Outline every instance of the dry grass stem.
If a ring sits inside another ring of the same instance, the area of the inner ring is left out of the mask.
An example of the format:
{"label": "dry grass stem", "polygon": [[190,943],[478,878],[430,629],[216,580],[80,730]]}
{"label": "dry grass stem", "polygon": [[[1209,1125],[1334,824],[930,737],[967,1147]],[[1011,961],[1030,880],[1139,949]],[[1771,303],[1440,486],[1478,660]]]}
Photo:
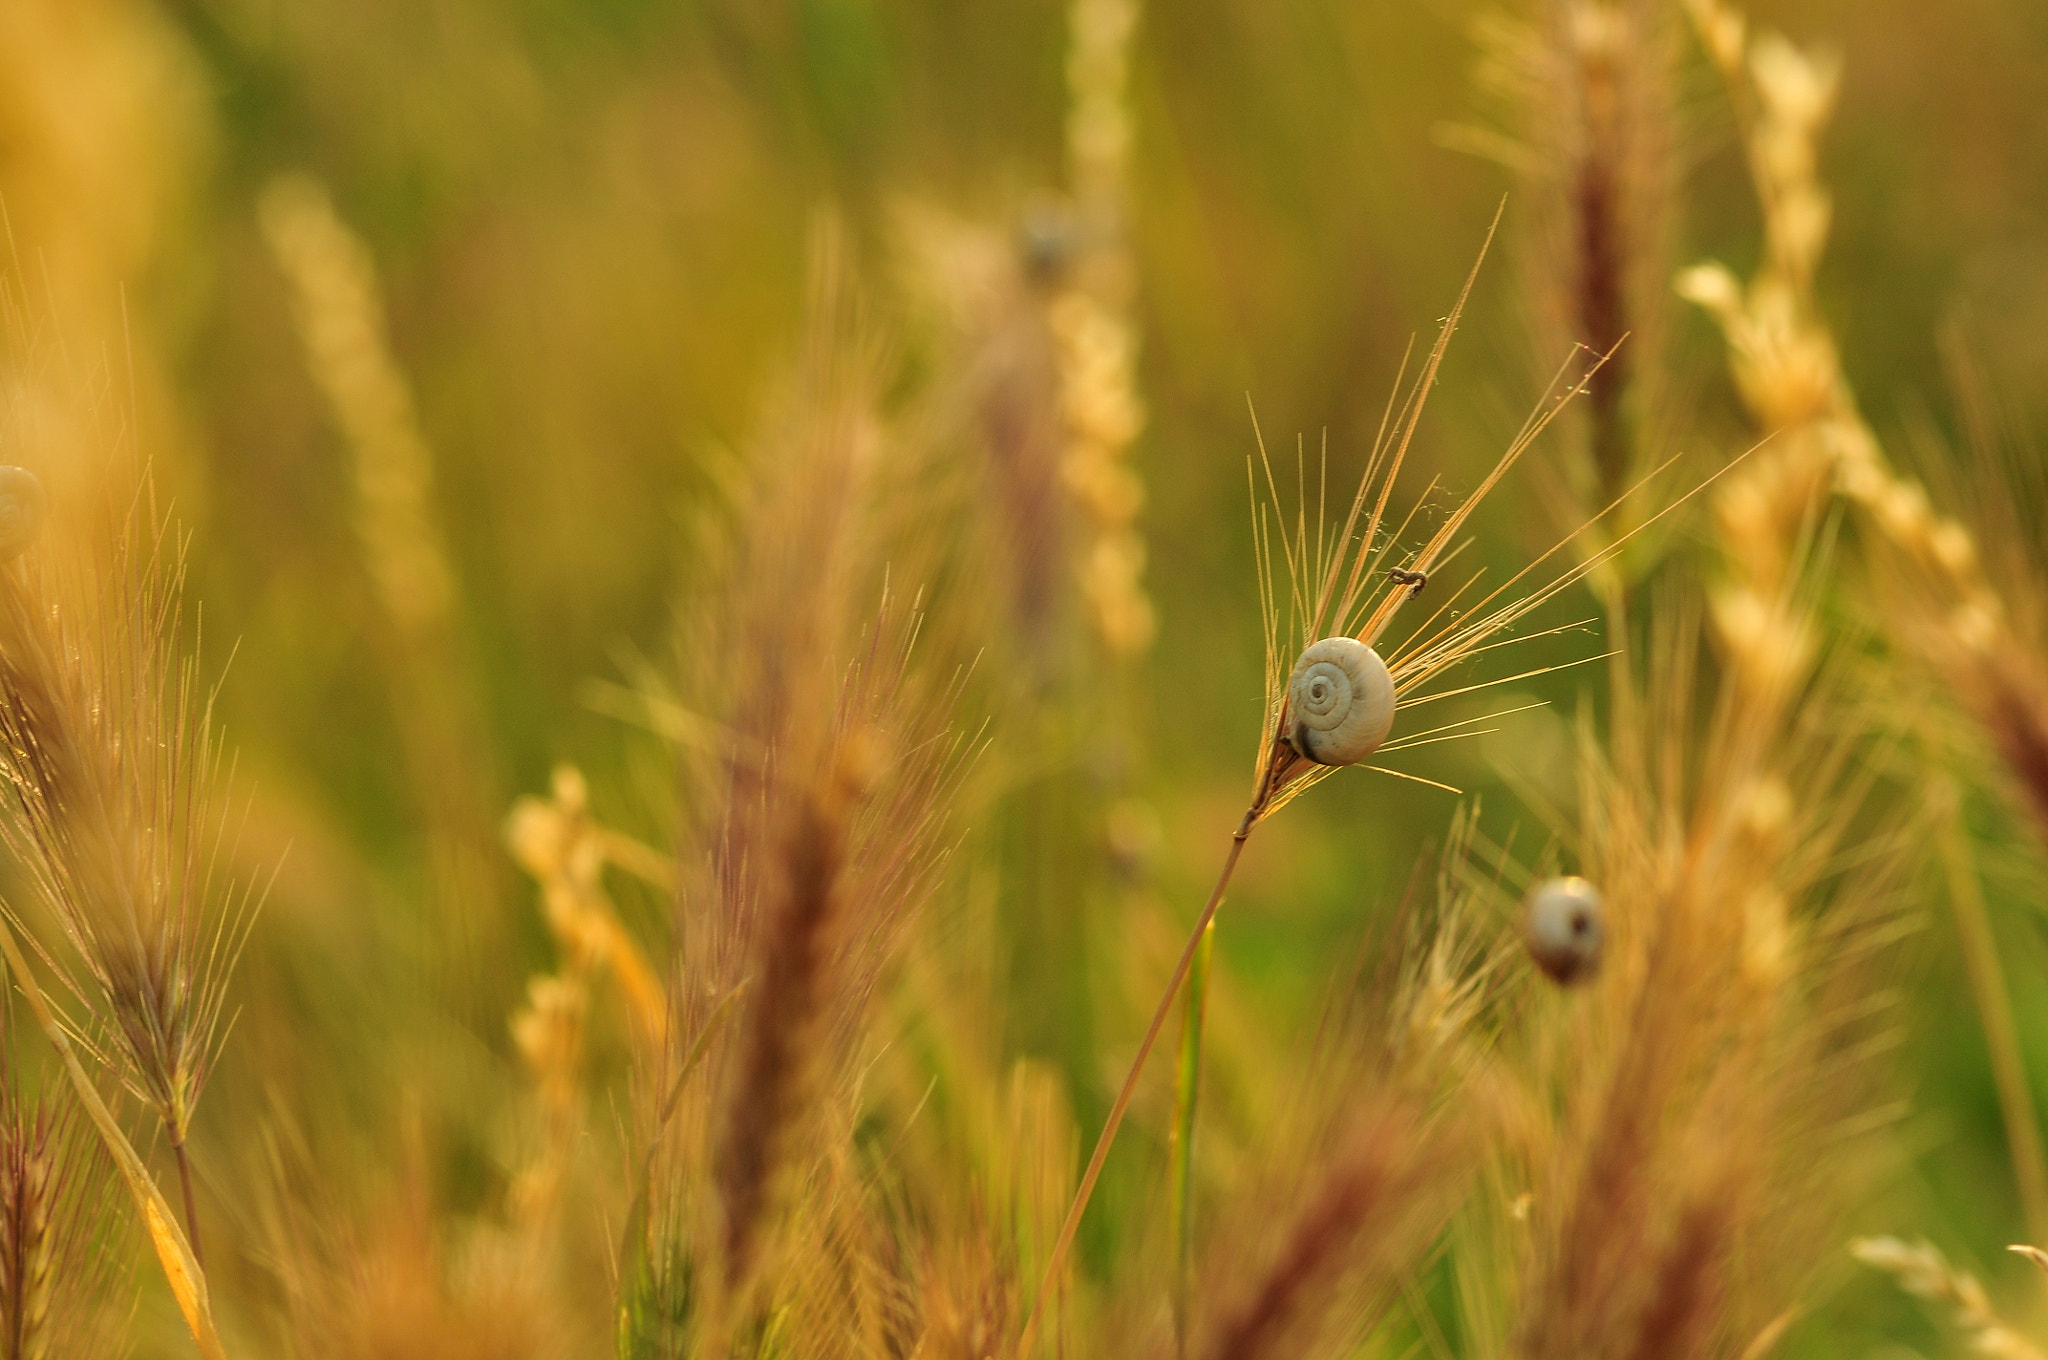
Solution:
{"label": "dry grass stem", "polygon": [[[1293,609],[1304,644],[1332,632],[1352,633],[1370,646],[1377,641],[1402,606],[1443,559],[1470,516],[1579,387],[1548,393],[1494,466],[1412,555],[1390,584],[1382,584],[1379,572],[1394,560],[1402,525],[1388,524],[1388,506],[1427,400],[1484,258],[1485,244],[1412,385],[1391,400],[1357,491],[1340,528],[1331,535],[1320,520],[1311,532],[1304,503],[1294,535],[1279,532]],[[1283,684],[1292,661],[1281,649],[1271,551],[1263,513],[1259,519],[1261,604],[1267,621],[1266,662],[1268,724],[1262,733],[1253,797],[1232,837],[1224,865],[1152,1016],[1091,1155],[1020,1341],[1020,1354],[1029,1358],[1043,1310],[1147,1060],[1228,886],[1251,830],[1300,792],[1332,771],[1293,750]],[[1585,565],[1523,598],[1509,596],[1526,571],[1465,607],[1462,621],[1443,613],[1464,591],[1455,592],[1388,663],[1399,697],[1465,659],[1591,569]],[[1263,460],[1269,489],[1274,489],[1270,460]],[[1500,218],[1497,214],[1485,241],[1489,245]]]}
{"label": "dry grass stem", "polygon": [[1330,1170],[1308,1198],[1306,1211],[1287,1234],[1281,1253],[1255,1285],[1244,1305],[1222,1322],[1206,1353],[1213,1360],[1253,1360],[1276,1353],[1280,1342],[1333,1272],[1342,1268],[1346,1249],[1355,1241],[1384,1232],[1407,1206],[1406,1200],[1425,1179],[1404,1162],[1418,1151],[1416,1134],[1396,1123],[1363,1131],[1357,1148]]}
{"label": "dry grass stem", "polygon": [[1502,163],[1530,188],[1525,254],[1540,353],[1552,355],[1575,341],[1606,360],[1587,376],[1582,431],[1574,437],[1581,454],[1569,467],[1572,498],[1582,508],[1616,503],[1634,480],[1643,444],[1664,414],[1664,340],[1670,236],[1681,159],[1677,130],[1677,28],[1666,8],[1648,0],[1550,0],[1526,20],[1488,11],[1475,24],[1477,88],[1498,111],[1500,127],[1446,128],[1445,141]]}
{"label": "dry grass stem", "polygon": [[1145,411],[1135,383],[1137,332],[1131,316],[1136,270],[1124,240],[1132,130],[1127,91],[1132,42],[1139,15],[1138,0],[1072,0],[1069,11],[1067,151],[1079,236],[1070,282],[1051,299],[1047,313],[1060,383],[1059,408],[1068,432],[1059,475],[1077,511],[1084,537],[1077,546],[1081,594],[1098,641],[1115,658],[1145,652],[1156,630],[1153,606],[1143,587],[1146,546],[1135,525],[1145,491],[1129,460],[1130,448],[1144,427]]}
{"label": "dry grass stem", "polygon": [[[1522,1357],[1685,1355],[1758,1333],[1796,1301],[1797,1282],[1817,1266],[1834,1223],[1869,1175],[1872,1132],[1865,1119],[1886,1031],[1880,983],[1894,929],[1889,906],[1908,842],[1900,831],[1863,837],[1868,856],[1853,872],[1838,862],[1857,811],[1871,796],[1862,729],[1844,719],[1832,670],[1796,691],[1760,697],[1740,667],[1724,671],[1705,718],[1693,711],[1700,622],[1697,606],[1664,600],[1645,675],[1617,669],[1615,710],[1604,743],[1584,722],[1578,809],[1561,849],[1605,894],[1607,942],[1586,999],[1530,1030],[1522,1140],[1506,1180],[1529,1186],[1531,1234],[1511,1346]],[[1829,1147],[1826,1176],[1815,1174],[1819,1147]]]}
{"label": "dry grass stem", "polygon": [[[411,386],[395,356],[375,261],[367,244],[339,215],[324,184],[305,175],[286,175],[266,185],[257,203],[259,224],[291,291],[292,311],[310,373],[346,446],[359,557],[389,627],[380,649],[411,788],[424,820],[437,894],[454,907],[482,901],[496,888],[498,860],[490,840],[490,820],[501,805],[493,753],[479,723],[484,691],[464,653],[461,586],[438,508],[434,452],[423,433]],[[475,938],[479,923],[461,912],[449,914],[462,948],[481,956],[471,966],[487,968],[493,942]]]}
{"label": "dry grass stem", "polygon": [[1972,1274],[1953,1268],[1940,1251],[1927,1242],[1910,1243],[1891,1237],[1857,1238],[1849,1247],[1858,1260],[1893,1277],[1901,1289],[1917,1298],[1951,1307],[1953,1324],[1968,1336],[1973,1351],[1997,1360],[2039,1360],[2044,1352],[2000,1319],[1983,1287]]}
{"label": "dry grass stem", "polygon": [[821,975],[839,893],[849,818],[867,780],[871,756],[858,733],[819,788],[813,791],[796,819],[780,855],[779,901],[772,909],[743,1049],[719,1161],[719,1183],[725,1221],[725,1263],[729,1285],[737,1290],[750,1272],[771,1174],[779,1158],[811,1045],[808,1034],[820,1011]]}
{"label": "dry grass stem", "polygon": [[173,1210],[80,1063],[65,1030],[43,996],[10,928],[0,923],[0,947],[15,983],[29,1004],[43,1033],[57,1052],[72,1087],[123,1180],[144,1223],[169,1287],[204,1360],[227,1360],[213,1318],[206,1277]]}
{"label": "dry grass stem", "polygon": [[646,1204],[629,1247],[622,1337],[657,1350],[689,1336],[769,1343],[808,1309],[844,1305],[839,1326],[848,1343],[898,1328],[891,1273],[875,1262],[870,1213],[848,1130],[861,1107],[875,994],[895,966],[904,932],[934,888],[948,848],[948,813],[970,745],[948,731],[960,677],[934,682],[912,665],[920,617],[881,585],[886,522],[871,500],[892,445],[873,414],[873,364],[830,237],[822,243],[811,331],[797,377],[799,396],[737,515],[726,599],[696,625],[716,630],[701,656],[719,665],[689,679],[703,689],[692,709],[719,715],[708,751],[694,757],[698,793],[682,862],[666,1048],[648,1083]]}
{"label": "dry grass stem", "polygon": [[578,972],[609,971],[621,991],[638,1040],[659,1046],[665,1029],[667,1004],[660,980],[604,893],[601,880],[606,864],[629,866],[659,887],[674,888],[674,867],[663,858],[595,822],[588,807],[588,784],[575,768],[561,765],[553,774],[551,799],[525,798],[514,805],[505,825],[505,839],[514,858],[541,885],[545,920],[559,945]]}
{"label": "dry grass stem", "polygon": [[[1960,521],[1937,513],[1921,485],[1894,472],[1858,407],[1812,290],[1830,221],[1830,197],[1817,175],[1817,143],[1840,81],[1839,60],[1800,49],[1778,34],[1752,32],[1740,12],[1717,0],[1690,0],[1695,27],[1730,90],[1763,217],[1765,258],[1746,286],[1719,263],[1700,264],[1679,275],[1678,291],[1710,312],[1725,333],[1735,385],[1758,427],[1771,435],[1762,456],[1730,478],[1716,499],[1716,519],[1735,578],[1715,598],[1715,618],[1730,652],[1762,685],[1780,688],[1809,664],[1816,642],[1790,609],[1790,584],[1828,495],[1839,494],[1858,510],[1897,588],[1881,611],[1905,641],[1928,656],[1988,736],[2040,826],[2048,826],[2048,661],[1988,572],[1977,540]],[[2048,1169],[2009,1031],[2011,1023],[1995,961],[1982,956],[1968,966],[1994,1062],[2018,1182],[2035,1232],[2048,1208]],[[1960,926],[1971,932],[1970,891],[1950,865]],[[2025,571],[2007,577],[2024,587]]]}
{"label": "dry grass stem", "polygon": [[261,198],[260,219],[272,249],[295,291],[294,308],[311,367],[347,437],[353,454],[358,533],[382,603],[402,629],[411,633],[443,628],[455,601],[455,582],[433,508],[433,458],[420,431],[408,383],[393,358],[373,263],[362,240],[340,220],[324,187],[299,175],[272,182]]}
{"label": "dry grass stem", "polygon": [[[89,1360],[117,1355],[114,1251],[122,1242],[110,1223],[112,1185],[92,1135],[75,1119],[73,1106],[24,1092],[13,1054],[0,1056],[6,1070],[0,1073],[0,1354],[11,1360],[39,1360],[54,1355]],[[12,1017],[0,1023],[10,1045],[15,1041]]]}
{"label": "dry grass stem", "polygon": [[112,534],[105,566],[57,567],[40,553],[0,569],[0,770],[9,792],[0,834],[26,868],[38,903],[60,927],[83,974],[61,973],[108,1039],[110,1057],[125,1084],[156,1112],[178,1165],[190,1232],[197,1237],[187,1144],[194,1110],[218,1049],[226,980],[249,924],[254,899],[218,868],[226,831],[214,792],[222,760],[207,693],[179,649],[178,568],[132,524]]}

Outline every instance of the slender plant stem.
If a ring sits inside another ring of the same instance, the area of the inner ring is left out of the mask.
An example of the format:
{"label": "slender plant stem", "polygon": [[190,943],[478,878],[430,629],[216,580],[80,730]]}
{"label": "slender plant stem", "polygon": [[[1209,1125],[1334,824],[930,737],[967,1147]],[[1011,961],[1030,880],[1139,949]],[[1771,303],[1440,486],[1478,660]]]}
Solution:
{"label": "slender plant stem", "polygon": [[1963,957],[1985,1037],[2025,1222],[2034,1240],[2048,1240],[2048,1164],[1999,961],[1961,813],[1952,797],[1939,835]]}
{"label": "slender plant stem", "polygon": [[1048,1298],[1053,1289],[1116,1134],[1134,1094],[1139,1077],[1220,904],[1255,819],[1249,810],[1235,833],[1218,878],[1143,1037],[1128,1074],[1112,1106],[1048,1260],[1046,1271],[1021,1335],[1018,1351],[1019,1360],[1029,1360]]}
{"label": "slender plant stem", "polygon": [[182,1187],[186,1233],[194,1260],[203,1267],[203,1257],[197,1221],[194,1185],[185,1141],[177,1129],[171,1129],[171,1143]]}
{"label": "slender plant stem", "polygon": [[1177,1354],[1185,1360],[1189,1338],[1189,1299],[1191,1290],[1193,1227],[1193,1147],[1200,1093],[1207,999],[1216,926],[1212,919],[1203,931],[1184,992],[1180,1051],[1177,1065],[1171,1159],[1173,1237],[1176,1249],[1174,1314]]}
{"label": "slender plant stem", "polygon": [[141,1211],[169,1285],[204,1360],[227,1360],[211,1315],[206,1278],[177,1223],[173,1211],[81,1065],[70,1042],[39,988],[10,928],[0,920],[0,948],[19,988],[63,1065],[75,1091]]}

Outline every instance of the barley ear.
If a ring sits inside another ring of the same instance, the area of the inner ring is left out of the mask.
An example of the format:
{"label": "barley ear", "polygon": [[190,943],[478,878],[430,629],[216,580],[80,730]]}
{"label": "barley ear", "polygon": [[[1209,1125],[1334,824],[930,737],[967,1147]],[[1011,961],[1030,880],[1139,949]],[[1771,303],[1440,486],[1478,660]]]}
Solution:
{"label": "barley ear", "polygon": [[226,1353],[213,1322],[205,1276],[172,1209],[79,1062],[69,1040],[34,979],[11,928],[0,919],[0,951],[42,1029],[57,1052],[74,1089],[142,1214],[161,1266],[203,1360],[226,1360]]}

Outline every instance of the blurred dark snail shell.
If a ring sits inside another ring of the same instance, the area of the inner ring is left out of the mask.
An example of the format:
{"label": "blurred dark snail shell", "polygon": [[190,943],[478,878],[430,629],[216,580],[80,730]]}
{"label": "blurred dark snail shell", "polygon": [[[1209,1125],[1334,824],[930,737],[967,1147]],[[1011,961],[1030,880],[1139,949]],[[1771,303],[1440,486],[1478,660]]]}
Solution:
{"label": "blurred dark snail shell", "polygon": [[40,534],[46,511],[46,496],[40,481],[31,473],[20,467],[0,466],[0,562],[11,561],[30,548]]}
{"label": "blurred dark snail shell", "polygon": [[1604,903],[1600,891],[1588,881],[1573,875],[1546,880],[1531,891],[1525,902],[1524,939],[1531,957],[1540,969],[1561,986],[1569,986],[1590,978],[1599,968],[1604,940]]}
{"label": "blurred dark snail shell", "polygon": [[1022,214],[1016,229],[1017,250],[1027,278],[1035,284],[1046,285],[1058,281],[1070,267],[1079,247],[1079,225],[1071,208],[1056,201],[1042,201],[1032,205]]}
{"label": "blurred dark snail shell", "polygon": [[1291,672],[1288,687],[1288,740],[1298,754],[1323,765],[1339,766],[1353,764],[1370,756],[1387,739],[1395,712],[1395,688],[1385,663],[1371,647],[1350,636],[1319,640],[1303,652]]}

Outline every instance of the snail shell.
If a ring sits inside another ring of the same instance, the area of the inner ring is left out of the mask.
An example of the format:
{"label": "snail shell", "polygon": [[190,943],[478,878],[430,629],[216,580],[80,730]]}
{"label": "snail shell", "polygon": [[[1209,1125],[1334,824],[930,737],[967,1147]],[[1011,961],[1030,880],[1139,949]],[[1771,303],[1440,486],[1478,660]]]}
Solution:
{"label": "snail shell", "polygon": [[1524,927],[1525,943],[1534,962],[1555,982],[1567,987],[1591,977],[1599,968],[1604,937],[1604,907],[1602,895],[1593,884],[1575,875],[1543,881],[1526,899]]}
{"label": "snail shell", "polygon": [[31,546],[40,532],[46,509],[46,496],[39,480],[31,473],[20,467],[0,466],[0,562],[12,561]]}
{"label": "snail shell", "polygon": [[1340,636],[1319,640],[1302,653],[1291,672],[1288,688],[1289,737],[1296,751],[1316,763],[1335,766],[1353,764],[1371,755],[1388,736],[1395,712],[1395,688],[1385,663],[1374,650],[1353,637]]}

